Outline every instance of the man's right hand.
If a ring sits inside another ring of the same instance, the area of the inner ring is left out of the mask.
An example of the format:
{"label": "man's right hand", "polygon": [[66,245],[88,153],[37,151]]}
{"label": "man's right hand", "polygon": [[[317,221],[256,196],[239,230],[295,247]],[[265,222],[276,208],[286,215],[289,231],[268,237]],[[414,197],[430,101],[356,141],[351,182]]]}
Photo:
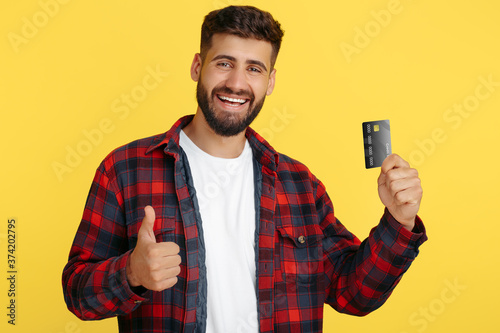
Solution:
{"label": "man's right hand", "polygon": [[138,237],[136,247],[130,255],[126,270],[127,277],[129,284],[133,287],[142,286],[150,290],[157,291],[161,291],[174,286],[177,282],[177,276],[180,272],[181,256],[178,254],[180,250],[178,245],[172,242],[163,242],[157,243],[154,232],[155,212],[151,206],[145,206],[145,215],[138,233]]}

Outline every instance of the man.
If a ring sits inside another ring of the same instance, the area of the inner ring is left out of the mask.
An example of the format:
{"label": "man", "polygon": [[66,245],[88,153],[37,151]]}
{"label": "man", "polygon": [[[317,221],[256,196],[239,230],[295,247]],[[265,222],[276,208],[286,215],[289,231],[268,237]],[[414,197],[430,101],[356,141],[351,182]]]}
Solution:
{"label": "man", "polygon": [[182,117],[167,133],[135,141],[117,149],[105,158],[97,170],[63,276],[64,295],[68,308],[80,318],[88,320],[117,316],[121,332],[322,332],[323,303],[328,303],[338,311],[356,315],[365,315],[382,305],[418,253],[418,246],[427,239],[423,225],[417,216],[422,192],[417,172],[397,155],[391,155],[383,163],[378,181],[379,196],[386,208],[379,224],[362,244],[336,219],[331,202],[322,183],[302,164],[276,151],[248,126],[260,111],[266,95],[272,94],[276,77],[274,66],[283,34],[279,24],[270,14],[251,7],[230,7],[207,14],[203,24],[200,53],[195,55],[190,74],[197,83],[198,107],[195,116]]}

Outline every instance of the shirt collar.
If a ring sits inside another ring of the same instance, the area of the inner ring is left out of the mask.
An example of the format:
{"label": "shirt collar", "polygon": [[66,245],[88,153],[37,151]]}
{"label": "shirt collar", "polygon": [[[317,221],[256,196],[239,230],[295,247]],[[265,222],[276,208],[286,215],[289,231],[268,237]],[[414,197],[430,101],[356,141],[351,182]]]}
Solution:
{"label": "shirt collar", "polygon": [[[194,115],[188,115],[182,117],[174,123],[172,127],[167,132],[156,137],[148,148],[145,154],[149,154],[152,151],[166,145],[163,151],[167,154],[173,156],[177,161],[180,148],[179,143],[180,130],[184,127],[193,119]],[[279,160],[279,155],[269,143],[251,128],[248,127],[245,134],[256,159],[264,166],[268,168],[272,171],[276,171]]]}

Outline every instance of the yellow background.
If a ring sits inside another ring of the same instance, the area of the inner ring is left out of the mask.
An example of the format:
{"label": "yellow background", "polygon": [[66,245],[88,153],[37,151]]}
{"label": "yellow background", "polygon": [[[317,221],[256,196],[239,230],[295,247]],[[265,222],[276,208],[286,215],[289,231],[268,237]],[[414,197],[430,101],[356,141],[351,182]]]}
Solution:
{"label": "yellow background", "polygon": [[[420,172],[424,193],[420,214],[428,229],[429,241],[421,247],[421,253],[385,305],[367,317],[359,318],[339,314],[325,307],[324,332],[498,332],[499,267],[498,246],[499,163],[500,51],[500,3],[489,0],[430,1],[426,0],[314,1],[246,1],[271,12],[286,31],[277,65],[277,87],[253,125],[278,150],[303,162],[324,182],[333,201],[338,218],[361,239],[379,220],[383,209],[375,190],[379,169],[365,170],[361,122],[370,120],[391,119],[393,151],[410,161]],[[198,51],[200,27],[205,13],[228,4],[244,4],[236,0],[160,1],[117,0],[101,1],[63,1],[55,8],[53,0],[2,1],[0,8],[0,94],[2,159],[1,163],[0,240],[0,331],[5,332],[117,332],[116,318],[95,322],[81,322],[67,310],[62,297],[61,276],[96,167],[109,151],[129,141],[165,131],[181,116],[196,112],[195,85],[190,79],[189,69],[194,53]],[[18,249],[17,326],[7,325],[6,239],[7,218],[16,217]],[[122,95],[147,91],[135,107],[116,113]],[[68,148],[86,152],[60,175],[54,171],[54,165],[67,165]],[[154,89],[141,88],[149,69],[165,73]],[[460,115],[449,108],[466,103],[471,110]],[[102,133],[90,147],[84,133]],[[495,82],[497,86],[481,86],[481,78]],[[99,129],[103,121],[107,123],[107,134]]]}

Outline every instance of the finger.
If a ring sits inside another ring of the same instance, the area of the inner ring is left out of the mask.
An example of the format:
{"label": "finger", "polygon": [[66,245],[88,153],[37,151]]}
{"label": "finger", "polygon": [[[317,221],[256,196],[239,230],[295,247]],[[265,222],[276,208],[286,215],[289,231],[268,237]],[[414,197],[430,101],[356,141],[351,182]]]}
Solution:
{"label": "finger", "polygon": [[174,256],[169,256],[164,258],[164,262],[166,267],[168,268],[179,267],[182,261],[180,255],[172,255]]}
{"label": "finger", "polygon": [[389,183],[393,181],[395,181],[405,179],[418,179],[418,171],[415,169],[403,167],[399,168],[395,168],[388,171],[384,174],[385,176],[384,180]]}
{"label": "finger", "polygon": [[166,279],[175,277],[179,275],[181,271],[181,270],[180,266],[176,266],[172,267],[169,267],[169,268],[165,270]]}
{"label": "finger", "polygon": [[406,178],[402,179],[398,179],[390,182],[388,186],[393,196],[399,192],[414,188],[417,188],[415,189],[421,188],[420,179],[418,178]]}
{"label": "finger", "polygon": [[160,242],[151,247],[150,254],[153,257],[163,257],[179,255],[180,250],[179,246],[176,243],[172,242]]}
{"label": "finger", "polygon": [[409,163],[399,156],[400,155],[394,154],[390,154],[383,162],[381,168],[381,173],[386,173],[391,169],[404,167],[408,168],[410,167]]}
{"label": "finger", "polygon": [[160,281],[162,282],[155,283],[150,286],[148,286],[148,289],[159,292],[172,287],[178,282],[178,278],[177,277],[173,277]]}
{"label": "finger", "polygon": [[164,282],[165,289],[171,288],[172,287],[178,282],[178,278],[177,277],[173,277],[168,279]]}
{"label": "finger", "polygon": [[145,213],[145,217],[143,218],[141,226],[138,232],[138,238],[153,240],[155,243],[156,241],[154,233],[155,213],[154,209],[150,206],[149,205],[144,208]]}
{"label": "finger", "polygon": [[386,174],[381,171],[379,176],[377,180],[378,186],[380,186],[384,184],[385,184],[386,180]]}
{"label": "finger", "polygon": [[179,255],[176,255],[172,256],[157,258],[150,259],[148,263],[150,271],[156,273],[154,274],[158,274],[158,272],[163,272],[171,268],[180,267],[181,262],[181,258]]}
{"label": "finger", "polygon": [[411,187],[403,190],[399,191],[394,195],[395,201],[397,205],[414,205],[419,204],[420,201],[422,196],[422,189],[419,187]]}
{"label": "finger", "polygon": [[173,278],[179,275],[181,271],[180,266],[174,266],[176,267],[171,267],[160,270],[155,271],[151,273],[150,277],[152,282],[155,283],[161,283],[166,280],[169,279]]}
{"label": "finger", "polygon": [[147,262],[149,266],[150,270],[158,270],[179,265],[181,262],[181,258],[179,254],[179,248],[177,244],[170,242],[166,243],[148,244],[146,251]]}

